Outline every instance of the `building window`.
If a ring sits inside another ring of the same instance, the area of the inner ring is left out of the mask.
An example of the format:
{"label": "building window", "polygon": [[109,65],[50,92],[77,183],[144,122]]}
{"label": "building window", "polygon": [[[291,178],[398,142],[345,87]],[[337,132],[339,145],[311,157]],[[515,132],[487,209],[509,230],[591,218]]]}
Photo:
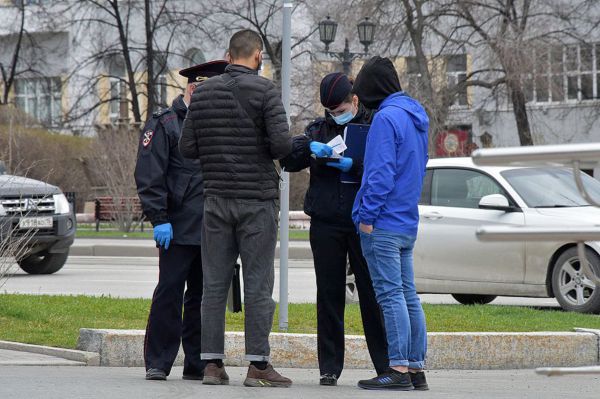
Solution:
{"label": "building window", "polygon": [[44,125],[49,127],[60,126],[62,122],[62,113],[61,109],[62,101],[62,90],[60,77],[50,77],[46,78],[37,78],[15,79],[15,97],[16,105]]}
{"label": "building window", "polygon": [[168,103],[167,92],[168,84],[167,80],[168,68],[167,59],[164,54],[157,54],[156,57],[154,67],[154,72],[156,75],[156,99],[158,107],[168,107]]}
{"label": "building window", "polygon": [[[109,116],[112,123],[120,119],[120,107],[121,97],[126,93],[124,77],[125,75],[125,67],[123,58],[119,56],[112,56],[109,61],[110,100],[109,112]],[[126,114],[121,116],[125,118]]]}
{"label": "building window", "polygon": [[591,100],[600,98],[600,64],[598,58],[600,49],[600,45],[584,44],[575,44],[564,46],[555,46],[535,51],[533,74],[526,74],[523,78],[523,86],[527,101],[535,103],[560,102],[570,102]]}
{"label": "building window", "polygon": [[406,57],[407,67],[408,91],[414,96],[418,96],[422,90],[422,83],[421,78],[422,78],[419,67],[416,57]]}
{"label": "building window", "polygon": [[[463,54],[461,55],[451,55],[446,58],[447,63],[446,67],[447,87],[451,89],[467,80],[467,56]],[[462,86],[457,91],[454,100],[453,105],[458,106],[468,106],[467,86]]]}
{"label": "building window", "polygon": [[39,5],[47,3],[49,3],[49,1],[47,0],[13,0],[13,4],[16,6],[29,5]]}
{"label": "building window", "polygon": [[206,62],[206,59],[204,53],[200,50],[196,48],[191,48],[193,49],[188,50],[185,55],[184,57],[187,63],[188,67],[189,67],[201,64]]}

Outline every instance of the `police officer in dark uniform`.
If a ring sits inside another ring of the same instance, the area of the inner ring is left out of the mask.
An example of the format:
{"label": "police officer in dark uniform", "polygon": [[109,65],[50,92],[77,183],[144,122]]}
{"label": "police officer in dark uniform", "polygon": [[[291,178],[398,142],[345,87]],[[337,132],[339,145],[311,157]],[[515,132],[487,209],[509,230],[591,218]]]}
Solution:
{"label": "police officer in dark uniform", "polygon": [[[181,343],[185,354],[183,379],[201,380],[203,376],[205,364],[200,358],[201,344],[201,309],[202,293],[201,232],[203,213],[203,188],[202,175],[199,161],[183,158],[177,148],[182,127],[193,92],[199,83],[211,77],[224,73],[227,61],[214,61],[181,70],[180,74],[188,79],[185,94],[177,97],[169,108],[156,112],[146,124],[141,134],[135,171],[137,189],[144,213],[154,227],[154,238],[159,249],[159,280],[153,296],[144,345],[144,355],[147,380],[165,380],[170,373]],[[184,310],[182,319],[182,305]]]}
{"label": "police officer in dark uniform", "polygon": [[388,366],[387,347],[383,321],[373,288],[366,261],[362,255],[360,240],[351,218],[353,203],[361,184],[343,183],[340,174],[346,172],[360,180],[363,168],[361,160],[344,157],[338,162],[320,162],[317,158],[331,156],[332,148],[326,144],[338,135],[344,136],[344,129],[348,123],[370,124],[373,113],[359,104],[357,97],[351,93],[352,84],[346,74],[332,73],[323,78],[320,87],[320,100],[326,110],[325,118],[320,118],[308,125],[304,135],[294,137],[292,154],[279,162],[289,172],[295,172],[310,167],[310,181],[304,204],[304,212],[311,217],[310,243],[313,254],[317,286],[317,309],[318,355],[321,385],[336,385],[344,364],[344,316],[346,285],[346,267],[348,258],[355,277],[355,282],[359,295],[361,314],[369,352],[378,375],[385,372]]}

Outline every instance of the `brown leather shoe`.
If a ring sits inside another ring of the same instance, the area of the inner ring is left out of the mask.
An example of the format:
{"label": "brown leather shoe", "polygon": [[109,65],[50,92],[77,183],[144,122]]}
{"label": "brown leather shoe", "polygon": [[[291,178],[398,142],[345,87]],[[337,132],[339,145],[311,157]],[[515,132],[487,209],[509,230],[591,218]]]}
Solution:
{"label": "brown leather shoe", "polygon": [[205,368],[204,373],[203,384],[208,385],[229,385],[229,377],[225,371],[225,366],[219,367],[214,363],[208,363]]}
{"label": "brown leather shoe", "polygon": [[289,387],[292,385],[292,381],[288,378],[282,376],[275,370],[271,364],[268,364],[266,370],[261,370],[250,364],[247,375],[243,385],[250,387]]}

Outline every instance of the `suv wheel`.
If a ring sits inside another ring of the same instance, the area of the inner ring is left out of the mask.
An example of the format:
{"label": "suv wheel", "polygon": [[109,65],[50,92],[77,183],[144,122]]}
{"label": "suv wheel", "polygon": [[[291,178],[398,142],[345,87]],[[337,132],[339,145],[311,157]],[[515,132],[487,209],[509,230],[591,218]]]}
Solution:
{"label": "suv wheel", "polygon": [[453,298],[460,303],[466,305],[487,304],[493,301],[497,296],[493,295],[488,295],[466,294],[452,294]]}
{"label": "suv wheel", "polygon": [[30,274],[51,274],[56,272],[62,268],[66,262],[69,254],[69,250],[63,253],[56,253],[36,254],[30,255],[18,261],[19,266],[26,272]]}
{"label": "suv wheel", "polygon": [[355,278],[351,267],[349,261],[347,261],[346,270],[346,289],[345,300],[346,304],[357,303],[359,302],[358,292],[356,287]]}
{"label": "suv wheel", "polygon": [[[600,313],[600,287],[597,287],[594,282],[586,277],[582,271],[576,247],[567,250],[558,258],[554,265],[552,276],[552,286],[555,297],[562,308],[566,310],[587,313]],[[590,249],[586,247],[586,257],[592,269],[596,275],[600,275],[600,256]]]}

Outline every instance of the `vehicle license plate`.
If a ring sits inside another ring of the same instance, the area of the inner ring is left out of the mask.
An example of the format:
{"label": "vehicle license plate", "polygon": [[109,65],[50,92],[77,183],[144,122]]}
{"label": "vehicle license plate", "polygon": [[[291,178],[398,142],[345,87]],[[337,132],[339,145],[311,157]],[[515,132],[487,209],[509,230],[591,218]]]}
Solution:
{"label": "vehicle license plate", "polygon": [[32,229],[45,228],[49,228],[53,227],[53,217],[26,217],[20,219],[19,224],[19,229]]}

